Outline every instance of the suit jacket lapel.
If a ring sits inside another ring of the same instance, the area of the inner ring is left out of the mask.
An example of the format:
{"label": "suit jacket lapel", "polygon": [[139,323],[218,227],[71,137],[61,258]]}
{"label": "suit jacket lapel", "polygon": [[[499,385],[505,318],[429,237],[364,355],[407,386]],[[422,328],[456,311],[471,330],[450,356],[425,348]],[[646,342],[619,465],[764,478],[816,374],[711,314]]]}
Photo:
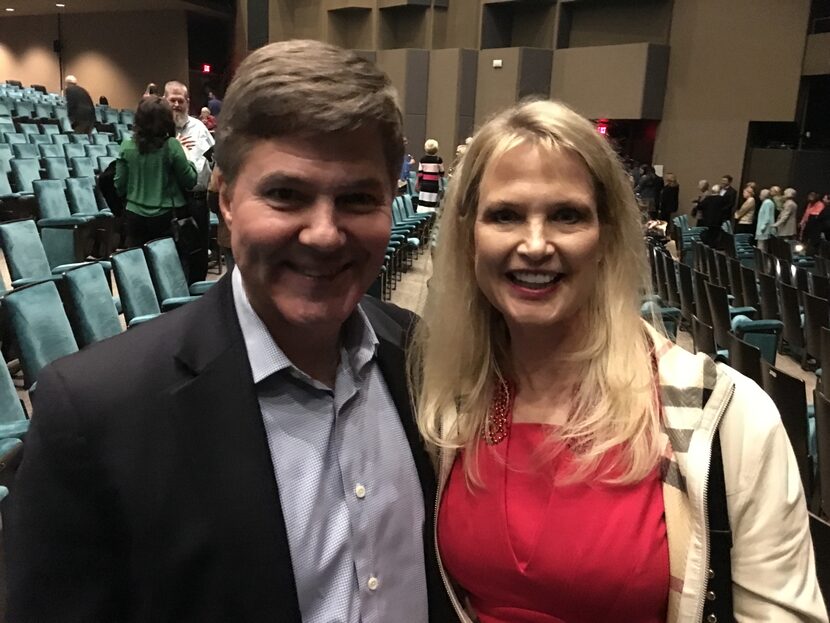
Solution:
{"label": "suit jacket lapel", "polygon": [[214,517],[224,542],[218,546],[222,556],[228,556],[228,581],[244,587],[244,610],[276,620],[299,621],[300,616],[286,530],[267,440],[245,347],[233,304],[230,278],[225,278],[198,303],[202,309],[184,329],[177,361],[183,380],[173,392],[175,426],[180,447],[188,456],[194,482],[202,491],[208,513]]}

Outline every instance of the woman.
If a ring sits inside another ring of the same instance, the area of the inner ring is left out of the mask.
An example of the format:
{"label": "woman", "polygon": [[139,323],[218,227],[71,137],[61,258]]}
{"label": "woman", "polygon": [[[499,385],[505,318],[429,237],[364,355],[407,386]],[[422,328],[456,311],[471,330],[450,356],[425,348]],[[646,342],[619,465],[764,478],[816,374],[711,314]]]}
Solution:
{"label": "woman", "polygon": [[465,155],[442,212],[442,232],[423,320],[416,328],[409,360],[421,433],[438,455],[437,549],[459,616],[467,622],[473,614],[483,623],[623,621],[630,623],[693,621],[718,601],[707,600],[706,484],[713,431],[719,426],[734,543],[731,553],[735,613],[742,621],[827,621],[816,579],[805,502],[792,452],[775,406],[753,382],[703,355],[691,355],[648,327],[640,318],[640,297],[648,281],[637,205],[616,156],[589,122],[554,102],[532,102],[505,111],[481,127]]}
{"label": "woman", "polygon": [[692,200],[693,207],[691,213],[692,217],[696,216],[698,207],[702,200],[709,194],[709,190],[710,186],[707,180],[700,180],[697,185],[698,189],[698,196]]}
{"label": "woman", "polygon": [[799,240],[804,241],[808,241],[811,232],[806,230],[818,229],[811,226],[813,222],[817,223],[825,208],[825,204],[816,192],[809,192],[807,198],[806,208],[799,223]]}
{"label": "woman", "polygon": [[794,188],[788,188],[783,191],[783,203],[776,221],[773,226],[775,237],[783,239],[790,239],[794,237],[796,233],[796,215],[798,207],[795,200],[797,193]]}
{"label": "woman", "polygon": [[215,116],[212,115],[210,111],[207,107],[201,107],[200,114],[199,118],[209,131],[213,132],[216,129],[217,123]]}
{"label": "woman", "polygon": [[416,185],[416,190],[419,194],[418,199],[418,208],[424,211],[435,211],[439,204],[440,182],[444,174],[443,159],[438,155],[439,145],[435,139],[428,139],[424,145],[425,154],[419,161]]}
{"label": "woman", "polygon": [[770,189],[762,189],[759,197],[761,204],[756,222],[755,238],[758,248],[766,252],[769,238],[773,236],[774,232],[775,212],[775,204],[772,198]]}
{"label": "woman", "polygon": [[753,223],[755,215],[756,203],[754,198],[755,194],[753,186],[747,185],[744,189],[742,195],[744,200],[739,209],[735,212],[734,217],[736,222],[735,233],[739,234],[743,233],[754,234]]}
{"label": "woman", "polygon": [[181,145],[175,137],[176,132],[171,109],[163,98],[151,95],[140,102],[136,112],[133,129],[133,137],[127,138],[122,142],[120,155],[117,161],[114,182],[117,192],[126,199],[126,219],[127,243],[129,247],[140,246],[153,239],[172,235],[171,222],[179,209],[187,207],[184,192],[194,187],[197,178],[194,165],[188,161]]}
{"label": "woman", "polygon": [[666,173],[663,177],[664,184],[660,192],[660,199],[659,203],[660,219],[667,222],[671,221],[673,214],[677,212],[679,207],[679,186],[676,177],[673,173]]}

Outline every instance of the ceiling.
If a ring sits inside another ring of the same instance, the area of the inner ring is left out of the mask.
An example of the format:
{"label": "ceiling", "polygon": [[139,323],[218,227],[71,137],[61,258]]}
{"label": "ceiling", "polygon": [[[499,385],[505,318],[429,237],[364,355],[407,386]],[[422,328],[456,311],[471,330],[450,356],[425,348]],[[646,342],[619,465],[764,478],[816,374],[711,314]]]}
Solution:
{"label": "ceiling", "polygon": [[[117,11],[182,10],[191,11],[214,16],[233,16],[235,0],[0,0],[0,17],[9,17],[25,15],[44,15],[64,13],[112,12]],[[56,7],[56,3],[63,2],[66,6],[62,8]],[[13,12],[5,11],[6,8],[15,8]]]}

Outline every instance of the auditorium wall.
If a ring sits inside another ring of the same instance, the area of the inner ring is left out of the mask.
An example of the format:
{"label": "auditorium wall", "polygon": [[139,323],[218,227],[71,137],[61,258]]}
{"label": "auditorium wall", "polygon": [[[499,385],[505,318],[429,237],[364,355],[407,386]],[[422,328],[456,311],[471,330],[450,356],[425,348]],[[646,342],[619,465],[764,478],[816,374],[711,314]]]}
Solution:
{"label": "auditorium wall", "polygon": [[[162,83],[170,79],[187,80],[188,66],[186,16],[184,11],[159,11],[155,12],[129,12],[65,14],[61,16],[61,38],[63,45],[64,75],[74,74],[97,102],[98,96],[105,95],[113,107],[134,108],[149,81]],[[0,77],[19,79],[25,84],[42,84],[52,93],[62,88],[58,57],[51,44],[59,36],[57,15],[3,17],[0,21]]]}
{"label": "auditorium wall", "polygon": [[696,0],[692,2],[675,2],[670,39],[670,56],[663,113],[656,140],[654,160],[678,175],[681,185],[681,210],[688,211],[699,179],[718,180],[725,173],[732,174],[738,184],[744,159],[749,121],[794,121],[810,6],[809,0],[759,0],[731,2],[727,6],[720,0]]}

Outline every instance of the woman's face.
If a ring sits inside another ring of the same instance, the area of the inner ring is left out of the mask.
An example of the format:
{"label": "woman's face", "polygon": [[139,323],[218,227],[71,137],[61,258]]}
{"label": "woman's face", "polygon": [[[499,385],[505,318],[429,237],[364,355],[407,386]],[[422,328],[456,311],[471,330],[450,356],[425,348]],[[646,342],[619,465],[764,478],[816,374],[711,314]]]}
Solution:
{"label": "woman's face", "polygon": [[474,261],[477,284],[489,301],[504,317],[510,330],[537,327],[549,327],[563,332],[577,325],[580,314],[596,288],[600,258],[600,226],[592,177],[583,161],[568,150],[550,152],[531,143],[523,143],[487,165],[482,178],[474,228]]}

